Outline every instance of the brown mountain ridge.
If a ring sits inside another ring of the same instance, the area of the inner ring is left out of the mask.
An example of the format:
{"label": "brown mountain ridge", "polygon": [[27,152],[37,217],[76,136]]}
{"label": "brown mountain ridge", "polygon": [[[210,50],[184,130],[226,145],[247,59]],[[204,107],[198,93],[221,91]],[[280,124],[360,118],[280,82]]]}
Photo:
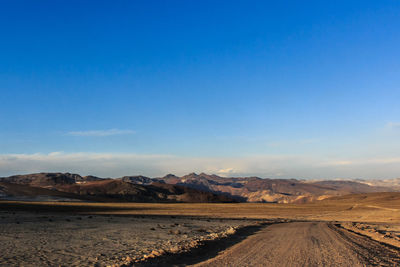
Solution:
{"label": "brown mountain ridge", "polygon": [[[371,185],[364,182],[337,180],[311,181],[292,179],[274,179],[254,177],[223,177],[202,173],[198,174],[194,173],[179,177],[172,174],[157,178],[151,178],[144,176],[125,176],[121,178],[101,178],[93,176],[81,176],[77,174],[65,173],[35,173],[37,174],[16,175],[0,179],[0,197],[7,198],[18,196],[17,194],[30,196],[47,193],[53,197],[70,198],[86,201],[108,201],[147,202],[261,202],[288,203],[304,203],[336,196],[377,192],[392,192],[398,190],[395,188]],[[10,190],[10,184],[24,186],[24,190]],[[39,192],[37,188],[48,190]],[[33,191],[28,194],[29,190]]]}
{"label": "brown mountain ridge", "polygon": [[17,175],[0,179],[0,199],[20,199],[35,200],[42,199],[67,201],[72,200],[110,202],[216,202],[236,202],[231,198],[225,196],[177,185],[173,185],[152,181],[151,184],[143,183],[143,177],[140,177],[138,184],[134,176],[129,178],[125,177],[116,179],[105,178],[105,179],[92,176],[81,176],[77,174],[63,173],[36,173],[38,174]]}

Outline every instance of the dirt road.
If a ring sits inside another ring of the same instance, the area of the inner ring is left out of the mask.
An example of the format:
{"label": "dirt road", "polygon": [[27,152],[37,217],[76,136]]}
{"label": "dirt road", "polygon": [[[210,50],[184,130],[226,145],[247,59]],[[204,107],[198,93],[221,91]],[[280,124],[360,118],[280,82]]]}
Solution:
{"label": "dirt road", "polygon": [[256,234],[249,237],[243,241],[222,252],[216,257],[195,265],[196,266],[313,266],[399,266],[400,264],[400,250],[388,247],[362,236],[347,231],[329,223],[321,222],[294,222],[290,223],[277,224],[266,227]]}

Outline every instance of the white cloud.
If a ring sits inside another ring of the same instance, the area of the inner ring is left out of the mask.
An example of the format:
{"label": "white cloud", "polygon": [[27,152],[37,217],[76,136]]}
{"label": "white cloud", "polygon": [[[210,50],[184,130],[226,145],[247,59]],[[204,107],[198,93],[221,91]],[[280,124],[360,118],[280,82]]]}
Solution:
{"label": "white cloud", "polygon": [[56,156],[61,155],[64,153],[61,151],[54,151],[56,152],[52,152],[47,155],[51,156]]}
{"label": "white cloud", "polygon": [[136,132],[132,130],[131,130],[109,129],[107,130],[97,130],[77,131],[72,131],[67,133],[67,135],[76,136],[95,136],[99,137],[117,135],[122,135],[133,134]]}
{"label": "white cloud", "polygon": [[221,176],[226,176],[231,175],[235,173],[235,170],[232,168],[224,168],[226,169],[221,169],[217,171],[217,174]]}
{"label": "white cloud", "polygon": [[[361,166],[365,167],[367,169],[373,168],[380,167],[379,171],[384,172],[385,172],[384,167],[386,165],[396,164],[400,164],[400,157],[393,157],[389,158],[370,158],[364,159],[342,160],[338,160],[326,161],[321,163],[321,166],[341,166],[345,167],[346,166],[353,168],[357,168]],[[400,173],[396,176],[400,175]]]}
{"label": "white cloud", "polygon": [[346,178],[389,178],[400,177],[400,157],[386,158],[342,159],[329,159],[321,157],[310,157],[298,155],[256,155],[245,157],[183,157],[171,155],[154,155],[111,153],[72,153],[54,152],[47,154],[36,153],[32,154],[6,154],[0,155],[0,176],[38,172],[67,172],[78,173],[82,175],[94,175],[102,177],[119,177],[125,175],[135,175],[140,174],[152,177],[159,177],[171,172],[177,175],[183,175],[191,172],[217,174],[224,176],[254,176],[276,178],[302,178],[316,179],[341,177]]}
{"label": "white cloud", "polygon": [[322,164],[334,166],[342,166],[351,165],[355,163],[353,161],[345,160],[340,160],[338,161],[330,161]]}
{"label": "white cloud", "polygon": [[386,128],[390,130],[400,130],[400,122],[389,122],[386,124]]}

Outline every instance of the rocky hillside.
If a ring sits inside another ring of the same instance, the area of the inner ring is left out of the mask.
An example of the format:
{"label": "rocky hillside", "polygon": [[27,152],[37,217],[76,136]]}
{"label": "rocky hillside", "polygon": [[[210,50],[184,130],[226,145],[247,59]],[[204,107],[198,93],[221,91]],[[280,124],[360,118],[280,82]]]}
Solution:
{"label": "rocky hillside", "polygon": [[193,173],[180,177],[170,174],[157,180],[170,184],[175,184],[229,196],[241,200],[252,202],[266,202],[289,203],[303,203],[317,200],[321,200],[330,197],[358,193],[382,192],[389,191],[395,191],[395,189],[388,187],[374,186],[363,183],[351,181],[319,181],[309,182],[301,180],[291,179],[273,179],[253,177],[226,178],[215,175],[209,175],[204,173],[198,174]]}
{"label": "rocky hillside", "polygon": [[157,182],[148,181],[146,177],[126,177],[115,179],[104,179],[92,176],[81,177],[80,175],[67,173],[40,173],[38,174],[33,174],[13,176],[0,179],[0,198],[7,199],[19,199],[23,198],[27,199],[36,200],[39,196],[43,199],[47,199],[54,200],[58,199],[62,200],[69,199],[91,201],[109,201],[113,202],[117,201],[140,202],[235,202],[232,198],[225,196],[181,186],[165,184]]}
{"label": "rocky hillside", "polygon": [[394,179],[383,179],[379,180],[375,179],[371,180],[367,180],[359,179],[355,181],[373,186],[375,186],[390,187],[396,190],[400,191],[400,178],[396,178]]}
{"label": "rocky hillside", "polygon": [[85,196],[93,196],[105,198],[111,198],[115,200],[133,202],[187,202],[191,203],[196,202],[233,202],[232,198],[186,187],[175,185],[170,185],[154,182],[148,185],[136,184],[119,179],[109,179],[105,180],[88,182],[83,184],[63,185],[58,186],[57,190]]}
{"label": "rocky hillside", "polygon": [[105,179],[92,176],[81,176],[77,174],[65,173],[41,173],[37,174],[18,175],[0,179],[4,182],[37,188],[50,189],[54,191],[72,194],[80,199],[89,197],[109,201],[159,202],[246,202],[305,203],[330,197],[364,193],[400,191],[400,189],[393,186],[382,186],[389,181],[380,184],[376,181],[370,184],[362,180],[351,181],[337,180],[311,181],[292,179],[273,179],[254,177],[233,177],[227,178],[203,173],[199,174],[193,173],[180,177],[170,174],[163,177],[153,178],[142,176],[126,176],[114,179]]}
{"label": "rocky hillside", "polygon": [[17,175],[4,178],[1,178],[1,181],[6,182],[17,184],[27,185],[35,187],[48,188],[54,188],[59,185],[70,184],[83,183],[91,181],[98,181],[103,179],[93,176],[85,176],[83,177],[77,174],[65,173],[35,173],[37,174]]}

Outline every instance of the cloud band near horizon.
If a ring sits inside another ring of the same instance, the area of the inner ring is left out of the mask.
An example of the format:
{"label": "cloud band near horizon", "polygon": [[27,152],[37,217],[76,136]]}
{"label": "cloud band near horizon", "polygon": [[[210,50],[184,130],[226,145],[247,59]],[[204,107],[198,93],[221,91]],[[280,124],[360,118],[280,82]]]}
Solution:
{"label": "cloud band near horizon", "polygon": [[329,159],[328,158],[282,155],[259,155],[244,157],[214,157],[183,157],[171,155],[151,155],[112,153],[73,153],[54,152],[47,154],[38,153],[32,154],[0,154],[0,176],[41,172],[67,172],[78,173],[82,175],[93,175],[101,177],[119,177],[127,175],[145,175],[151,177],[159,177],[171,173],[181,176],[193,172],[202,172],[224,176],[256,176],[264,178],[288,178],[311,179],[357,178],[370,179],[379,179],[396,178],[400,176],[400,158]]}

